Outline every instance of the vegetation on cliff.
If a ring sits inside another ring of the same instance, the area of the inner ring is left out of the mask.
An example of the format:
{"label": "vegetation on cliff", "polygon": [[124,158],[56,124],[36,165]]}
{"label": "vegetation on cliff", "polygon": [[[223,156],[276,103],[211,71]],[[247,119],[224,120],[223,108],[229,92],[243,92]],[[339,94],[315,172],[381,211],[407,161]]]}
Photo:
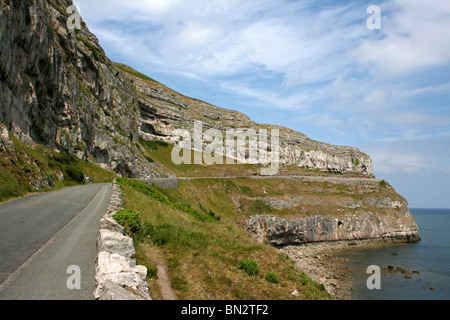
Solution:
{"label": "vegetation on cliff", "polygon": [[86,161],[83,161],[73,155],[69,155],[63,152],[52,150],[42,145],[34,144],[30,146],[25,144],[8,132],[0,122],[0,129],[4,128],[3,132],[5,133],[0,141],[0,202],[19,197],[34,192],[45,192],[68,186],[89,183],[111,182],[116,173],[101,168],[96,165]]}
{"label": "vegetation on cliff", "polygon": [[[215,197],[202,198],[199,202],[195,200],[200,194],[199,189],[193,189],[194,194],[188,196],[190,188],[164,190],[156,186],[119,179],[126,207],[138,211],[143,222],[139,231],[133,234],[136,248],[137,262],[151,270],[155,269],[156,257],[163,257],[167,266],[172,289],[180,299],[283,299],[327,299],[331,298],[321,285],[306,277],[287,256],[280,253],[273,247],[258,243],[248,237],[239,225],[239,218],[231,203],[218,194],[224,190],[218,190]],[[213,212],[220,212],[220,220],[199,219],[183,210],[186,206],[206,216]],[[161,297],[155,273],[151,271],[148,280],[153,300]],[[170,201],[162,201],[156,197],[148,195],[148,190],[164,196]],[[254,263],[241,263],[250,259]],[[296,289],[299,295],[291,295]]]}

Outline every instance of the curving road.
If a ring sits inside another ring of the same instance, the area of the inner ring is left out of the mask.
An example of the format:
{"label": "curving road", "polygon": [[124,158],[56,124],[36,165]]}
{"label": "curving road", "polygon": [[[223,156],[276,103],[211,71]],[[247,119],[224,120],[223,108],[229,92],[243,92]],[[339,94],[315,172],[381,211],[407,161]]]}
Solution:
{"label": "curving road", "polygon": [[112,184],[92,184],[88,185],[66,188],[62,190],[48,193],[32,195],[0,205],[0,299],[5,300],[55,300],[59,299],[68,300],[76,300],[93,299],[93,294],[95,283],[96,243],[99,231],[99,221],[106,212],[110,200]]}

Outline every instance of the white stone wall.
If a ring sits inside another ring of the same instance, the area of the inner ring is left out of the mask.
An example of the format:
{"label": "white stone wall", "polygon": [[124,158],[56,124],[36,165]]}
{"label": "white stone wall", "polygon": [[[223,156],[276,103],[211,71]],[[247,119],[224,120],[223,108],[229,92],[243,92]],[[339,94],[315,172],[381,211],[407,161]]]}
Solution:
{"label": "white stone wall", "polygon": [[151,300],[146,280],[147,270],[146,266],[136,265],[134,244],[132,238],[124,234],[124,228],[113,219],[113,215],[122,208],[121,189],[114,181],[110,204],[105,215],[100,222],[100,234],[98,238],[97,245],[96,286],[94,293],[94,298],[98,300]]}

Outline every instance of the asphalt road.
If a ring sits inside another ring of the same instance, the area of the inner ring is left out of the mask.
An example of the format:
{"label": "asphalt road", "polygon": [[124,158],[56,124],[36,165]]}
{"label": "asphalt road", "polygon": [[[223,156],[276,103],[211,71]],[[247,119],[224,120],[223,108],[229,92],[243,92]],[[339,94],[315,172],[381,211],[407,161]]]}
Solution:
{"label": "asphalt road", "polygon": [[112,184],[94,184],[90,185],[73,187],[53,192],[33,195],[19,199],[0,205],[0,300],[79,300],[93,299],[93,294],[95,283],[96,242],[99,232],[99,221],[106,212],[110,200]]}

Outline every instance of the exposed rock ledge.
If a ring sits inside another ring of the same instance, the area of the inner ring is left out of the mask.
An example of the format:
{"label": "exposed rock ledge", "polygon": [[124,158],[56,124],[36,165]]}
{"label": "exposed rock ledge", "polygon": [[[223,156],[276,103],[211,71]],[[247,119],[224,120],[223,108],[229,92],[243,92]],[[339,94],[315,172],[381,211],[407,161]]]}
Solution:
{"label": "exposed rock ledge", "polygon": [[351,284],[350,273],[346,264],[345,259],[334,256],[339,251],[356,250],[406,242],[420,241],[417,225],[409,210],[405,209],[395,214],[377,213],[358,211],[354,213],[335,217],[315,216],[302,218],[284,219],[268,215],[251,216],[245,223],[248,235],[259,242],[275,246],[282,252],[290,257],[296,264],[298,268],[314,280],[324,285],[326,290],[334,298],[340,300],[346,300],[350,298],[350,288]]}
{"label": "exposed rock ledge", "polygon": [[249,236],[262,243],[278,246],[283,245],[300,244],[316,242],[323,242],[349,240],[382,239],[392,239],[408,241],[416,241],[420,239],[419,234],[418,227],[413,217],[408,210],[394,214],[380,214],[362,211],[337,217],[319,216],[315,216],[302,218],[284,219],[268,215],[264,215],[252,216],[245,224]]}
{"label": "exposed rock ledge", "polygon": [[100,234],[97,243],[97,248],[96,285],[94,293],[94,298],[98,300],[151,300],[148,290],[148,285],[146,281],[147,270],[146,266],[136,265],[134,244],[132,239],[124,234],[124,230],[122,226],[115,221],[112,217],[122,206],[121,193],[120,187],[114,182],[110,204],[105,215],[100,222]]}

